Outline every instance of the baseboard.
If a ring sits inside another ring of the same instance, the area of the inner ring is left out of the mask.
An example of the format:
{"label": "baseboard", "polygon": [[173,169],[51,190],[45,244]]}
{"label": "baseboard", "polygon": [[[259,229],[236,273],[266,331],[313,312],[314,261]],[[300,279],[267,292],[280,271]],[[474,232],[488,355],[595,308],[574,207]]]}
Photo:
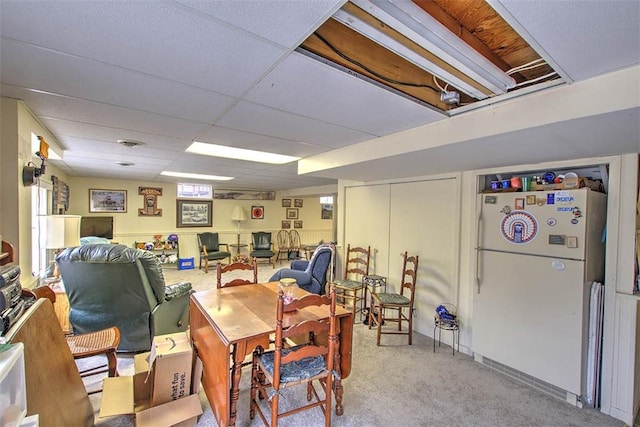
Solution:
{"label": "baseboard", "polygon": [[485,365],[486,366],[529,386],[568,403],[575,406],[582,408],[583,405],[580,397],[561,388],[518,370],[481,355],[474,354],[474,360]]}

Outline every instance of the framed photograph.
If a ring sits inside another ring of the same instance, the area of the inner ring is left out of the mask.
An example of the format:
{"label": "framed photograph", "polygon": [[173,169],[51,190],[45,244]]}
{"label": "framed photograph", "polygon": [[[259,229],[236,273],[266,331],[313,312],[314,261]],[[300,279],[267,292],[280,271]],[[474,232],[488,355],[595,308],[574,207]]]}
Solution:
{"label": "framed photograph", "polygon": [[299,220],[295,220],[297,221],[294,221],[294,227],[295,229],[299,229],[303,228],[303,221]]}
{"label": "framed photograph", "polygon": [[291,207],[292,205],[291,199],[282,199],[282,207]]}
{"label": "framed photograph", "polygon": [[187,227],[212,227],[212,201],[210,200],[203,201],[189,200],[177,200],[177,213],[176,215],[178,228]]}
{"label": "framed photograph", "polygon": [[525,199],[523,198],[516,198],[515,201],[515,209],[520,210],[524,209],[525,203]]}
{"label": "framed photograph", "polygon": [[325,220],[326,219],[331,220],[333,217],[333,205],[331,204],[322,204],[321,207],[321,219]]}
{"label": "framed photograph", "polygon": [[89,212],[118,212],[122,213],[127,212],[127,190],[115,190],[93,189],[89,189]]}
{"label": "framed photograph", "polygon": [[298,219],[298,209],[296,208],[287,208],[286,211],[286,218],[289,219]]}
{"label": "framed photograph", "polygon": [[254,219],[264,219],[264,207],[259,205],[253,205],[251,209],[251,218]]}
{"label": "framed photograph", "polygon": [[527,195],[526,200],[526,204],[529,205],[535,205],[536,203],[536,196],[534,195]]}
{"label": "framed photograph", "polygon": [[299,208],[303,207],[303,199],[294,199],[294,207]]}
{"label": "framed photograph", "polygon": [[291,221],[287,220],[282,220],[281,223],[281,228],[284,229],[290,229],[291,227]]}

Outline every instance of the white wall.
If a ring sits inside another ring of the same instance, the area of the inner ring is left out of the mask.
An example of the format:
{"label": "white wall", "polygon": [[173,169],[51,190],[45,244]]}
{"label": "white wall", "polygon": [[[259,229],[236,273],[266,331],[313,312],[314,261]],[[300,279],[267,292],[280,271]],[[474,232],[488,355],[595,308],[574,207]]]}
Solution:
{"label": "white wall", "polygon": [[[630,155],[580,159],[574,161],[518,165],[505,168],[470,171],[461,174],[458,183],[451,188],[452,193],[438,204],[438,197],[430,199],[433,205],[442,207],[447,203],[456,205],[458,217],[453,221],[456,232],[430,233],[416,229],[413,219],[423,207],[418,203],[408,208],[416,212],[401,212],[411,204],[405,204],[395,216],[409,219],[403,226],[401,220],[394,234],[404,237],[396,244],[389,238],[389,248],[378,247],[378,252],[396,253],[399,246],[412,244],[405,236],[418,236],[435,248],[447,248],[452,238],[455,242],[456,250],[445,249],[455,254],[452,275],[444,275],[437,291],[443,294],[431,297],[434,302],[437,298],[458,295],[457,301],[462,323],[460,342],[462,351],[472,353],[471,331],[473,327],[473,296],[476,284],[475,279],[477,221],[475,217],[479,175],[536,170],[550,170],[608,163],[610,172],[608,201],[606,287],[603,363],[602,411],[618,418],[631,425],[639,404],[639,380],[635,368],[639,365],[638,356],[640,329],[638,325],[638,297],[632,295],[633,283],[633,270],[632,261],[635,244],[635,205],[638,195],[637,185],[638,155]],[[407,180],[391,180],[386,182],[360,183],[341,181],[338,188],[346,194],[339,193],[338,232],[339,240],[344,246],[354,234],[349,228],[354,221],[350,216],[350,188],[359,188],[358,193],[369,197],[357,201],[368,208],[368,221],[376,223],[387,221],[392,224],[394,215],[387,215],[384,209],[393,199],[384,189],[386,184],[404,184]],[[425,321],[420,321],[416,330],[432,336],[432,329],[425,328]],[[370,233],[367,226],[354,222],[359,234],[364,232]],[[431,261],[428,256],[420,254],[422,267]],[[416,180],[427,181],[435,177],[424,177]],[[447,209],[442,209],[442,215],[447,215]],[[360,210],[360,217],[364,218],[364,210]],[[379,238],[374,235],[369,240]]]}
{"label": "white wall", "polygon": [[[406,250],[409,255],[419,255],[419,265],[416,288],[414,330],[426,335],[433,335],[433,314],[436,306],[443,302],[457,303],[458,290],[457,285],[457,275],[458,225],[459,207],[457,196],[458,179],[455,175],[449,177],[370,185],[348,184],[344,187],[345,219],[342,249],[339,253],[337,277],[342,277],[343,262],[346,245],[371,247],[372,257],[369,273],[387,277],[387,290],[398,293],[402,270],[402,255]],[[444,342],[450,338],[445,335]]]}

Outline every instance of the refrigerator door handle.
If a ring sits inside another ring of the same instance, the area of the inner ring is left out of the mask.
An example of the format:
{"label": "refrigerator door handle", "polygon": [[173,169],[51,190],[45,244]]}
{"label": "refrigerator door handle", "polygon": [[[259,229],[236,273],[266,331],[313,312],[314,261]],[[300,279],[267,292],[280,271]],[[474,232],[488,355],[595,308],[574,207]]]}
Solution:
{"label": "refrigerator door handle", "polygon": [[483,220],[482,211],[480,211],[478,216],[477,223],[477,231],[476,254],[475,276],[476,284],[476,293],[479,294],[480,292],[481,282],[480,273],[481,253],[480,242],[482,242],[482,225]]}

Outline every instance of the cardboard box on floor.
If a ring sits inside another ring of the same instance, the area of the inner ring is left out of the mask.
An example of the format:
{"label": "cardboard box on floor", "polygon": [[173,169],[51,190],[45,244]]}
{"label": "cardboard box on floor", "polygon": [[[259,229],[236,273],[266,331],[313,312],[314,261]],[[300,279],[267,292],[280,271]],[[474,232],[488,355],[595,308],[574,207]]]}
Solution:
{"label": "cardboard box on floor", "polygon": [[100,417],[128,414],[134,414],[136,427],[167,427],[172,426],[187,427],[196,425],[198,416],[202,414],[202,408],[198,395],[202,366],[192,349],[190,340],[186,332],[154,337],[151,352],[134,355],[134,376],[128,376],[108,378],[104,379],[102,400],[100,410]]}

